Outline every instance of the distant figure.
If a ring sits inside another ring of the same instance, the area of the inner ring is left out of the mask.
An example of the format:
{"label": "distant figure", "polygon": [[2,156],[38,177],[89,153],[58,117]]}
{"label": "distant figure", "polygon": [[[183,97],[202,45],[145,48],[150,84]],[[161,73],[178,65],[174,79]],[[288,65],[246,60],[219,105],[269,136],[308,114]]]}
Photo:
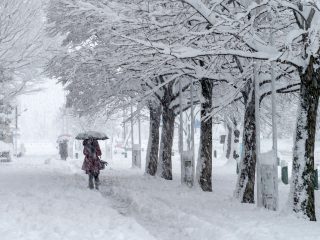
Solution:
{"label": "distant figure", "polygon": [[59,153],[62,160],[66,160],[68,156],[68,144],[67,140],[62,140],[64,141],[59,142]]}
{"label": "distant figure", "polygon": [[22,143],[21,142],[20,149],[21,156],[25,156],[26,152],[26,149],[24,144]]}
{"label": "distant figure", "polygon": [[20,144],[20,150],[17,155],[17,157],[20,157],[18,158],[25,156],[26,150],[24,144],[22,144],[24,143]]}
{"label": "distant figure", "polygon": [[82,167],[82,171],[83,169],[89,176],[89,188],[92,189],[94,188],[93,177],[95,181],[95,188],[98,189],[99,187],[99,175],[101,168],[101,164],[100,160],[101,152],[98,141],[92,139],[88,139],[83,141],[83,147],[84,145],[83,153],[85,157]]}

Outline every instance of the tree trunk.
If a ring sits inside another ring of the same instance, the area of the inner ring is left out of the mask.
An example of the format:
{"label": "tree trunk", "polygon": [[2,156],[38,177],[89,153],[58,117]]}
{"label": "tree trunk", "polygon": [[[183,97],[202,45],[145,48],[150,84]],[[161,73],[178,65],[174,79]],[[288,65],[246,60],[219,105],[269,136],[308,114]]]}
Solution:
{"label": "tree trunk", "polygon": [[239,142],[240,132],[238,129],[236,120],[233,119],[227,126],[228,131],[228,135],[231,134],[228,137],[228,141],[230,141],[230,145],[229,156],[226,155],[227,159],[227,164],[234,164],[234,163],[238,164],[239,162],[239,155],[240,157],[239,150]]}
{"label": "tree trunk", "polygon": [[159,131],[160,123],[161,111],[161,107],[158,103],[152,102],[154,103],[150,103],[149,107],[150,115],[150,121],[149,136],[147,152],[146,157],[146,163],[145,172],[150,175],[154,176],[156,174],[158,161],[159,143]]}
{"label": "tree trunk", "polygon": [[159,158],[158,171],[159,169],[158,175],[163,178],[168,180],[172,180],[172,160],[171,162],[172,149],[174,129],[174,123],[175,117],[174,112],[169,106],[171,102],[171,97],[170,92],[172,91],[166,90],[164,94],[164,100],[162,103],[162,128],[160,148]]}
{"label": "tree trunk", "polygon": [[160,176],[165,179],[168,180],[172,180],[172,162],[171,158],[172,152],[173,139],[174,131],[174,126],[175,116],[173,110],[172,110],[168,107],[164,107],[163,110],[163,116],[162,114],[163,124],[161,138],[160,157],[161,165],[160,163],[161,168],[159,169],[160,171]]}
{"label": "tree trunk", "polygon": [[232,153],[232,157],[236,162],[237,163],[238,163],[240,155],[239,152],[239,142],[240,132],[238,128],[236,123],[234,124],[233,137],[233,144]]}
{"label": "tree trunk", "polygon": [[254,203],[254,191],[255,179],[256,157],[256,135],[255,112],[255,95],[252,81],[248,81],[244,94],[245,106],[244,124],[243,137],[243,149],[242,157],[239,168],[239,172],[237,184],[235,192],[235,197],[239,199],[243,203]]}
{"label": "tree trunk", "polygon": [[317,113],[319,97],[319,87],[318,89],[319,72],[314,69],[314,60],[312,56],[309,65],[306,71],[300,74],[301,81],[300,96],[300,101],[298,109],[298,114],[294,147],[292,171],[291,192],[290,200],[293,202],[293,211],[304,217],[306,217],[311,221],[316,221],[315,208],[314,186],[313,182],[314,174],[314,149]]}
{"label": "tree trunk", "polygon": [[232,135],[233,131],[231,130],[233,130],[229,123],[227,123],[227,133],[226,148],[226,158],[229,159],[230,159],[231,152],[232,148]]}
{"label": "tree trunk", "polygon": [[[212,191],[212,127],[213,121],[212,123],[212,118],[208,116],[212,109],[212,94],[213,84],[211,80],[207,79],[201,79],[202,96],[205,98],[205,102],[201,104],[201,116],[202,122],[201,120],[200,139],[200,144],[198,165],[197,167],[199,176],[198,179],[200,186],[203,191]],[[204,120],[202,119],[207,118]]]}

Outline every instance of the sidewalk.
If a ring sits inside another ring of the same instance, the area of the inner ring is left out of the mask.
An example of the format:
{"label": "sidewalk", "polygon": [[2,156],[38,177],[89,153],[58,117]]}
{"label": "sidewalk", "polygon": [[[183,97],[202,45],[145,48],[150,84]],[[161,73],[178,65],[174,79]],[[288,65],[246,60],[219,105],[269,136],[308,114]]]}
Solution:
{"label": "sidewalk", "polygon": [[116,210],[112,209],[108,200],[101,196],[100,192],[87,189],[87,183],[84,177],[74,172],[70,164],[61,161],[43,157],[39,157],[34,159],[20,159],[15,162],[0,165],[0,240],[98,240],[102,239],[117,240],[139,240],[143,239],[152,240],[152,236],[136,222],[133,218],[119,214]]}

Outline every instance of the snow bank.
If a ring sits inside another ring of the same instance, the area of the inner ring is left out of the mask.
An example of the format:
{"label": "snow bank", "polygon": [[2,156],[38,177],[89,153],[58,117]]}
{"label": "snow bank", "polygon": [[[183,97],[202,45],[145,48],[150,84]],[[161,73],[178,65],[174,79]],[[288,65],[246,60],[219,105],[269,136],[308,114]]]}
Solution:
{"label": "snow bank", "polygon": [[[123,159],[119,158],[117,162],[104,175],[101,189],[102,195],[111,200],[114,207],[123,215],[132,217],[153,235],[159,239],[168,240],[182,239],[187,240],[199,239],[204,240],[220,239],[237,240],[283,240],[320,239],[320,222],[313,223],[299,219],[285,211],[289,189],[288,185],[279,184],[280,200],[280,211],[276,212],[258,208],[253,204],[242,204],[232,198],[232,194],[235,186],[236,176],[234,166],[214,166],[213,181],[213,193],[205,193],[198,189],[191,189],[181,186],[179,176],[174,175],[174,181],[166,181],[157,177],[144,176],[142,170],[131,170],[128,165],[127,169],[117,169],[116,164]],[[320,196],[317,191],[317,200]]]}

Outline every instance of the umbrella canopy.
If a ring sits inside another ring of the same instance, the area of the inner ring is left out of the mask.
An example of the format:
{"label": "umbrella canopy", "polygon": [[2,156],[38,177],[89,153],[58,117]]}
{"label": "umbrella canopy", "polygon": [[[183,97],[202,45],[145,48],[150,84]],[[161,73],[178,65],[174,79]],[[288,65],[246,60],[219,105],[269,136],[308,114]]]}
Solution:
{"label": "umbrella canopy", "polygon": [[57,142],[62,142],[66,140],[67,141],[68,141],[73,137],[71,135],[67,134],[61,134],[63,135],[59,135],[57,139]]}
{"label": "umbrella canopy", "polygon": [[100,132],[94,131],[85,131],[87,132],[79,133],[76,137],[76,139],[79,140],[93,139],[96,140],[104,140],[109,139],[106,134]]}

